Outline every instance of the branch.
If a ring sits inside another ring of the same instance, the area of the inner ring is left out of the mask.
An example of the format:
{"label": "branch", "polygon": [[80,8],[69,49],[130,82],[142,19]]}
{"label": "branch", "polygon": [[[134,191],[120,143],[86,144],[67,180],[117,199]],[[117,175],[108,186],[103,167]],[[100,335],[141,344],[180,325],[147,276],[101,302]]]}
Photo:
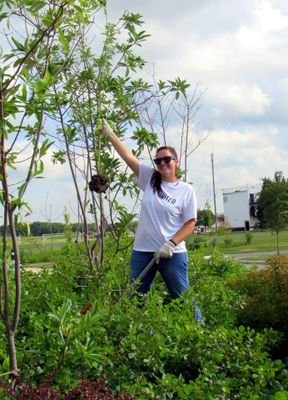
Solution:
{"label": "branch", "polygon": [[[78,203],[80,207],[83,219],[84,228],[84,232],[86,233],[84,240],[85,245],[87,250],[88,257],[90,265],[90,269],[93,270],[93,258],[89,246],[87,234],[88,232],[88,225],[85,212],[84,206],[82,202],[80,191],[77,181],[75,172],[74,172],[72,159],[71,159],[69,143],[65,134],[65,128],[64,117],[62,113],[61,108],[59,104],[57,104],[58,110],[60,117],[61,124],[63,132],[64,140],[65,145],[70,169],[72,177],[78,200]],[[57,93],[55,88],[54,87],[55,93]]]}
{"label": "branch", "polygon": [[48,36],[51,33],[62,16],[64,11],[64,7],[68,4],[64,3],[59,7],[58,12],[52,24],[45,29],[40,36],[38,40],[37,40],[26,54],[19,65],[18,66],[15,72],[11,77],[6,83],[3,87],[3,94],[7,90],[13,80],[16,79],[19,74],[21,70],[23,65],[30,56],[47,35]]}

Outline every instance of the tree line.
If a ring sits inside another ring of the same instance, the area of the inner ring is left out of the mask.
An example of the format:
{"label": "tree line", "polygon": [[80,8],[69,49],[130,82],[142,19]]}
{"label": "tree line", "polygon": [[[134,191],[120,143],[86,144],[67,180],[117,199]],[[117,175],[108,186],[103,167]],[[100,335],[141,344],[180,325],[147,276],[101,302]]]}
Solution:
{"label": "tree line", "polygon": [[[67,227],[69,224],[69,229],[74,233],[79,232],[83,232],[83,228],[81,224],[77,223],[78,222],[68,224],[59,222],[40,221],[36,221],[29,224],[29,236],[41,236],[44,234],[55,234],[62,233],[64,234]],[[198,209],[198,225],[202,225],[206,226],[211,227],[215,219],[213,212],[209,209]],[[17,236],[27,236],[27,225],[19,223],[16,228]],[[90,223],[92,224],[88,224],[88,228],[89,232],[93,231],[97,231],[95,223]],[[130,229],[133,230],[136,228],[136,221],[130,221]],[[0,227],[0,235],[2,236],[4,232],[4,227],[2,224]],[[110,226],[109,230],[113,229],[113,226]]]}
{"label": "tree line", "polygon": [[[28,236],[28,230],[29,232],[29,236],[40,236],[48,234],[55,234],[64,233],[68,225],[70,231],[74,233],[79,232],[83,232],[83,226],[77,222],[67,224],[67,223],[44,221],[36,221],[29,224],[29,228],[27,230],[27,224],[23,224],[19,223],[16,229],[17,236]],[[210,208],[205,209],[198,209],[198,225],[202,225],[206,226],[211,227],[215,219],[214,215]],[[88,231],[96,232],[97,230],[95,223],[89,223],[88,226]],[[134,220],[129,223],[130,230],[136,230],[137,221]],[[4,228],[3,224],[0,228],[0,235],[2,236],[4,232]],[[107,227],[106,231],[113,230],[113,226],[109,226],[111,227]]]}
{"label": "tree line", "polygon": [[[51,234],[64,233],[67,226],[67,224],[58,222],[46,222],[36,221],[29,224],[29,236],[40,236],[44,234]],[[21,235],[22,236],[27,236],[27,229],[26,225],[18,224],[16,231],[17,232],[17,236]],[[68,225],[72,232],[82,232],[83,228],[77,223],[72,223]],[[95,224],[89,224],[89,231],[95,231]],[[3,224],[0,228],[0,233],[2,236],[4,232],[4,228]]]}

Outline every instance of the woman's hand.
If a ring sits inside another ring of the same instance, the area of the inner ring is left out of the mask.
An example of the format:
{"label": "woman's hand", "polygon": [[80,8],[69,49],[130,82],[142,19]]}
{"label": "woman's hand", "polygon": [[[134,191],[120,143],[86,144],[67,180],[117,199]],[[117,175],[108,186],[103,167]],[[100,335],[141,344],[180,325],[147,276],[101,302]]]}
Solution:
{"label": "woman's hand", "polygon": [[155,254],[155,260],[156,264],[158,264],[161,258],[167,259],[172,257],[176,246],[174,246],[176,245],[169,240],[168,240],[161,246]]}
{"label": "woman's hand", "polygon": [[106,119],[98,119],[96,125],[96,130],[100,132],[104,135],[107,136],[112,133],[113,133],[113,130],[109,124]]}
{"label": "woman's hand", "polygon": [[107,136],[112,133],[113,133],[113,130],[109,124],[106,119],[103,119],[103,124],[102,133],[106,136]]}

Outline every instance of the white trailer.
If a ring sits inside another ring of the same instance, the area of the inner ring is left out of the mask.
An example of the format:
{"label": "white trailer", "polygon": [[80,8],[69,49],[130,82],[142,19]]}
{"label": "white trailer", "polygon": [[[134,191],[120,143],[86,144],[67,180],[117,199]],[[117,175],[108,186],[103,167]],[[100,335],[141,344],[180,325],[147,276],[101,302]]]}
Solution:
{"label": "white trailer", "polygon": [[223,196],[223,200],[224,218],[226,223],[234,230],[248,230],[253,229],[258,221],[257,217],[255,216],[256,210],[256,201],[257,195],[261,189],[258,185],[257,186],[243,187],[238,187],[226,189],[222,189]]}

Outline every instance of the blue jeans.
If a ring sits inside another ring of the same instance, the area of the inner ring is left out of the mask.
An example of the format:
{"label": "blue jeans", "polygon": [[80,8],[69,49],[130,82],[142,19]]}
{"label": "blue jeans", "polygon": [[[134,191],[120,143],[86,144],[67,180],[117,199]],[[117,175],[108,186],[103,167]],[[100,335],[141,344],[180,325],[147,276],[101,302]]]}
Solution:
{"label": "blue jeans", "polygon": [[[186,252],[184,253],[174,253],[171,259],[160,259],[159,264],[154,264],[142,279],[137,290],[141,293],[147,293],[150,289],[156,274],[159,271],[163,279],[172,298],[176,298],[181,297],[182,293],[189,289],[188,270],[188,257]],[[130,262],[130,282],[133,283],[152,259],[155,253],[136,251],[133,249]],[[191,299],[194,307],[195,318],[201,325],[205,325],[201,310],[194,300],[195,299]]]}
{"label": "blue jeans", "polygon": [[[181,296],[181,294],[189,288],[188,271],[188,261],[187,252],[181,253],[174,253],[171,259],[160,259],[159,264],[154,264],[141,281],[137,290],[141,293],[147,293],[150,289],[156,274],[159,271],[163,279],[172,298],[176,298]],[[133,282],[147,265],[153,257],[155,253],[136,251],[133,249],[130,262],[130,282]]]}

